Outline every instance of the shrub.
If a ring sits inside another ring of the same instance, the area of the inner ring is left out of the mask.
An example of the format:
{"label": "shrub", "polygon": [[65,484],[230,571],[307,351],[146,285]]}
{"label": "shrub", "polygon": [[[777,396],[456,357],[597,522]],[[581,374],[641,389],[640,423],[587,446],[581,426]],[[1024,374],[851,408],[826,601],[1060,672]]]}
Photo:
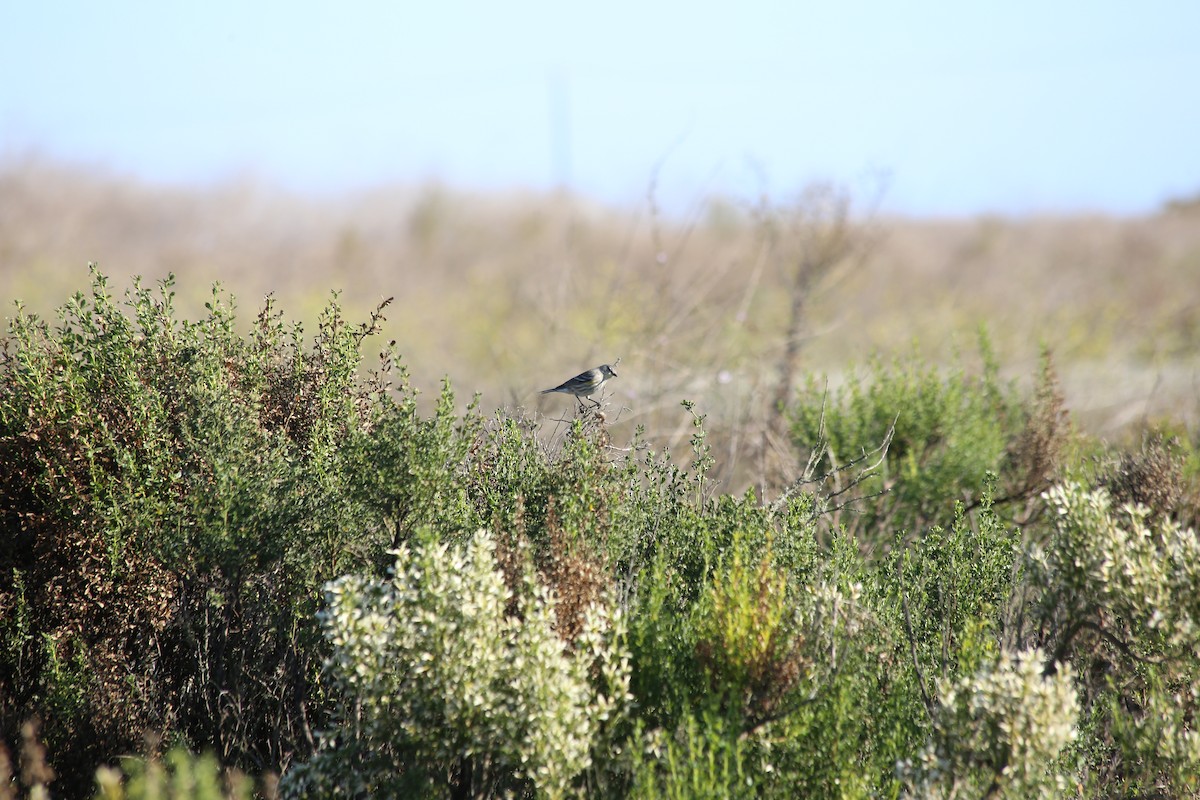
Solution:
{"label": "shrub", "polygon": [[1020,554],[1018,529],[1006,525],[996,514],[987,493],[977,514],[969,517],[962,503],[957,504],[953,523],[947,530],[935,526],[906,548],[898,544],[881,573],[879,584],[885,595],[881,599],[893,629],[905,631],[901,646],[907,655],[910,650],[917,661],[915,666],[935,678],[955,678],[960,671],[973,672],[979,661],[993,659],[1004,634],[1015,575],[1014,567]]}
{"label": "shrub", "polygon": [[986,664],[972,675],[941,682],[937,705],[933,714],[933,739],[915,760],[902,761],[896,769],[915,798],[950,798],[962,796],[1006,798],[1064,797],[1072,786],[1070,768],[1059,763],[1059,755],[1075,739],[1078,705],[1069,665],[1048,676],[1043,674],[1047,656],[1037,649],[1017,653],[1003,652],[995,663]]}
{"label": "shrub", "polygon": [[1185,499],[1188,489],[1184,470],[1185,462],[1183,449],[1177,441],[1168,440],[1159,434],[1144,440],[1140,451],[1122,453],[1104,469],[1099,479],[1100,486],[1107,490],[1115,505],[1134,504],[1145,506],[1155,518],[1176,514]]}
{"label": "shrub", "polygon": [[1049,652],[1048,669],[1067,658],[1074,664],[1087,723],[1080,745],[1088,763],[1087,782],[1099,792],[1137,793],[1152,788],[1178,797],[1197,789],[1196,775],[1200,775],[1200,734],[1195,729],[1200,683],[1197,636],[1200,631],[1200,542],[1194,530],[1182,528],[1169,518],[1151,523],[1149,509],[1143,506],[1113,507],[1105,490],[1088,491],[1076,484],[1065,484],[1045,494],[1053,514],[1053,531],[1045,541],[1031,544],[1025,563],[1031,629],[1026,635]]}
{"label": "shrub", "polygon": [[[40,768],[23,786],[78,797],[93,791],[94,767],[159,740],[143,760],[126,760],[122,792],[137,793],[136,774],[213,790],[218,769],[282,774],[288,795],[714,797],[1082,794],[1196,796],[1200,771],[1198,617],[1200,546],[1187,521],[1195,454],[1162,438],[1101,468],[1095,492],[1070,483],[1038,496],[1059,475],[1088,471],[1062,462],[1069,431],[1049,356],[1031,398],[1002,383],[985,344],[982,373],[937,370],[916,360],[876,366],[831,399],[811,391],[791,411],[795,441],[811,447],[808,476],[774,497],[719,492],[702,412],[685,402],[681,430],[692,431],[686,469],[636,432],[625,447],[600,415],[582,415],[547,437],[539,417],[501,411],[485,420],[475,400],[461,409],[448,382],[424,404],[388,344],[375,371],[363,372],[362,349],[383,318],[352,327],[332,301],[309,339],[268,301],[245,336],[219,290],[199,322],[175,320],[169,282],[113,300],[97,271],[91,292],[66,304],[55,327],[18,309],[0,367],[0,753],[20,749]],[[45,719],[45,746],[21,729],[33,717]],[[881,445],[877,467],[863,450]]]}
{"label": "shrub", "polygon": [[[998,511],[1009,503],[1020,506],[1048,487],[1056,476],[1068,430],[1051,358],[1046,353],[1034,398],[1025,401],[1013,386],[1002,382],[986,337],[981,335],[982,372],[972,376],[960,365],[946,373],[914,357],[887,365],[874,360],[866,375],[853,374],[845,388],[831,396],[812,378],[791,411],[792,438],[809,467],[801,483],[824,490],[826,498],[818,510],[849,510],[830,519],[859,534],[867,547],[890,544],[897,530],[914,536],[934,525],[949,526],[957,501],[974,508],[981,502],[990,475],[997,475],[993,503]],[[840,475],[850,463],[859,463],[883,443],[878,467]]]}
{"label": "shrub", "polygon": [[371,426],[393,416],[390,441],[419,441],[422,449],[401,451],[397,491],[405,498],[420,498],[419,475],[433,474],[456,431],[392,410],[387,359],[380,373],[359,375],[362,342],[378,331],[379,312],[363,325],[349,326],[333,301],[309,344],[298,326],[286,327],[269,301],[247,337],[237,333],[233,305],[215,288],[206,319],[190,322],[175,320],[170,279],[153,291],[135,284],[121,304],[109,293],[104,276],[93,268],[91,295],[79,293],[61,309],[56,327],[17,308],[0,363],[0,444],[7,468],[0,471],[0,571],[0,638],[11,645],[0,656],[0,722],[10,741],[20,721],[36,713],[46,718],[46,739],[59,767],[61,785],[80,795],[91,782],[91,764],[140,748],[144,731],[216,752],[222,760],[252,770],[281,769],[295,752],[305,753],[327,705],[319,680],[321,642],[313,619],[321,583],[351,568],[373,563],[389,542],[359,487],[371,474],[350,469],[362,462]]}
{"label": "shrub", "polygon": [[531,791],[540,797],[562,797],[580,782],[607,730],[623,715],[627,700],[628,660],[621,644],[624,622],[612,605],[593,605],[575,642],[564,642],[555,632],[556,597],[527,570],[518,591],[516,615],[507,614],[510,597],[490,533],[479,532],[461,547],[428,542],[397,550],[393,574],[387,582],[349,575],[327,585],[322,625],[333,651],[327,667],[340,699],[334,727],[322,736],[322,747],[310,762],[293,767],[283,778],[284,797],[376,796],[389,797],[462,795],[483,797]]}
{"label": "shrub", "polygon": [[861,602],[857,552],[848,547],[813,571],[793,572],[777,559],[770,535],[734,532],[723,553],[719,553],[697,592],[671,565],[665,549],[641,583],[639,601],[631,618],[630,642],[633,655],[633,691],[638,718],[648,732],[628,745],[634,752],[634,783],[639,796],[685,796],[689,790],[703,796],[735,796],[777,792],[780,796],[819,795],[853,783],[869,784],[863,776],[863,732],[869,712],[863,701],[879,663],[871,660],[870,614]]}
{"label": "shrub", "polygon": [[806,661],[801,651],[797,621],[790,612],[796,607],[789,599],[787,575],[773,565],[770,550],[765,551],[756,564],[747,564],[743,547],[736,539],[727,563],[719,569],[697,609],[697,656],[715,691],[753,729],[780,715],[787,706],[788,698],[807,671]]}
{"label": "shrub", "polygon": [[[179,747],[169,751],[162,760],[155,758],[124,758],[120,768],[102,767],[96,771],[97,790],[94,800],[250,800],[254,795],[254,782],[236,770],[224,774],[213,754],[194,755]],[[271,796],[270,785],[264,786],[263,796]]]}
{"label": "shrub", "polygon": [[765,786],[750,769],[752,748],[735,730],[730,730],[728,720],[718,714],[685,714],[673,732],[657,728],[635,739],[632,746],[633,781],[627,796],[641,800],[721,800],[727,798],[760,797]]}

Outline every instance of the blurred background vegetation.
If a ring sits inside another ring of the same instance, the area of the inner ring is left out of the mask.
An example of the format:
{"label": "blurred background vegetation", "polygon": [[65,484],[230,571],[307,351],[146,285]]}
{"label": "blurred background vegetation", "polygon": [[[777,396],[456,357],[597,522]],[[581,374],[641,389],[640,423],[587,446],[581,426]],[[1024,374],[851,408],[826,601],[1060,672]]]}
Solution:
{"label": "blurred background vegetation", "polygon": [[297,195],[250,180],[192,188],[149,184],[112,172],[24,156],[0,165],[0,298],[47,315],[88,280],[87,264],[96,261],[118,294],[140,275],[147,284],[174,272],[180,316],[197,318],[217,281],[235,297],[248,327],[269,293],[290,319],[306,320],[308,332],[334,289],[350,319],[363,318],[384,298],[395,297],[384,326],[419,387],[433,387],[447,375],[463,401],[478,390],[484,408],[525,407],[557,416],[570,413],[563,398],[536,393],[587,367],[622,358],[613,390],[619,438],[641,423],[654,443],[684,450],[691,424],[677,402],[692,398],[707,417],[719,478],[733,492],[759,481],[783,388],[814,374],[836,390],[874,357],[916,356],[938,365],[975,354],[978,331],[985,326],[1004,376],[1033,384],[1043,346],[1052,350],[1066,405],[1085,430],[1105,438],[1130,441],[1166,417],[1193,429],[1197,420],[1200,329],[1200,206],[1181,200],[1150,216],[927,219],[884,218],[873,212],[881,186],[816,186],[790,197],[700,200],[681,218],[658,213],[651,179],[643,208],[607,209],[568,194],[476,194],[439,186],[384,186],[337,196]]}

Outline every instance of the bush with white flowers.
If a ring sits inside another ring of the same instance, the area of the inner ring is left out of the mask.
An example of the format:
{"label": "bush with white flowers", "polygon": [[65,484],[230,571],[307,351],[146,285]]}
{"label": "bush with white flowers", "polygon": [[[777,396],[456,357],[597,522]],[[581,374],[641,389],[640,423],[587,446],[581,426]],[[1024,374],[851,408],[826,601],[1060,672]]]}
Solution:
{"label": "bush with white flowers", "polygon": [[1078,703],[1071,668],[1063,664],[1051,675],[1044,674],[1045,656],[1038,648],[1015,653],[1002,652],[996,663],[986,665],[973,675],[941,682],[937,706],[933,712],[932,740],[915,761],[901,762],[897,774],[906,782],[911,796],[924,798],[985,797],[1027,798],[1064,796],[1070,785],[1070,770],[1057,762],[1060,754],[1077,736]]}
{"label": "bush with white flowers", "polygon": [[1051,490],[1044,495],[1054,513],[1054,531],[1046,543],[1032,547],[1028,563],[1030,584],[1048,589],[1040,596],[1040,618],[1053,626],[1057,654],[1061,656],[1084,649],[1088,640],[1107,643],[1128,655],[1143,659],[1158,654],[1194,654],[1200,627],[1200,540],[1194,532],[1169,519],[1150,525],[1148,509],[1138,505],[1112,509],[1109,495],[1103,490],[1089,491],[1070,483]]}
{"label": "bush with white flowers", "polygon": [[1071,659],[1090,704],[1085,713],[1096,740],[1088,747],[1087,783],[1137,794],[1147,787],[1174,796],[1200,790],[1200,734],[1195,723],[1200,711],[1200,537],[1169,518],[1152,519],[1146,507],[1125,505],[1115,509],[1105,490],[1090,491],[1069,483],[1044,494],[1054,515],[1052,532],[1044,543],[1031,547],[1026,564],[1028,586],[1035,587],[1034,632],[1055,659]]}
{"label": "bush with white flowers", "polygon": [[393,576],[385,582],[351,575],[329,583],[321,623],[333,650],[327,668],[342,699],[336,728],[322,735],[322,745],[314,759],[285,773],[281,787],[284,797],[448,796],[452,788],[478,797],[533,793],[540,797],[561,797],[570,792],[609,726],[623,713],[628,700],[629,664],[624,645],[624,621],[614,604],[595,603],[589,608],[581,635],[567,643],[555,632],[555,596],[528,570],[515,600],[497,564],[493,537],[482,530],[462,546],[431,544],[397,550]]}

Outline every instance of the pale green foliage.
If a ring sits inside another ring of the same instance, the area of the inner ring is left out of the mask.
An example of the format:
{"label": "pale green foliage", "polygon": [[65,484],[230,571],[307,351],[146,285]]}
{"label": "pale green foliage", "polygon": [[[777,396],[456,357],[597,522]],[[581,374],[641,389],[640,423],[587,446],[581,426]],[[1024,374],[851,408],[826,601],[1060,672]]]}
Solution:
{"label": "pale green foliage", "polygon": [[194,755],[180,747],[167,753],[165,760],[133,758],[123,759],[121,768],[101,767],[96,772],[97,791],[95,795],[96,800],[247,800],[254,795],[253,781],[236,771],[223,775],[216,758],[211,754]]}
{"label": "pale green foliage", "polygon": [[915,761],[901,762],[897,771],[914,796],[928,798],[995,796],[1015,798],[1061,797],[1069,786],[1069,776],[1055,764],[1062,750],[1075,739],[1078,702],[1070,667],[1062,664],[1052,675],[1044,675],[1045,654],[1037,648],[1016,653],[1002,652],[997,662],[983,667],[973,675],[940,682],[938,703],[933,715],[934,728],[932,740]]}
{"label": "pale green foliage", "polygon": [[1102,490],[1087,491],[1073,484],[1056,487],[1044,495],[1055,514],[1055,533],[1043,546],[1032,546],[1028,562],[1030,584],[1054,588],[1042,596],[1042,617],[1054,620],[1061,628],[1057,644],[1061,655],[1068,652],[1081,634],[1091,632],[1142,658],[1163,650],[1195,649],[1200,613],[1200,543],[1194,530],[1185,530],[1169,519],[1150,527],[1146,508],[1125,506],[1113,512],[1108,494]]}
{"label": "pale green foliage", "polygon": [[321,750],[312,761],[284,775],[284,796],[437,796],[454,783],[481,797],[530,788],[543,797],[563,797],[586,768],[607,724],[623,713],[628,699],[629,665],[623,642],[624,620],[615,606],[594,604],[589,608],[582,633],[570,644],[555,633],[555,595],[527,571],[516,600],[517,615],[506,613],[513,598],[496,563],[495,542],[482,530],[461,547],[433,543],[397,550],[393,575],[387,582],[349,575],[327,585],[322,625],[333,650],[328,666],[336,688],[345,698],[337,728],[324,736]]}
{"label": "pale green foliage", "polygon": [[[1148,788],[1174,795],[1197,791],[1200,772],[1200,733],[1195,728],[1196,711],[1200,706],[1200,643],[1200,543],[1194,530],[1184,529],[1168,517],[1151,522],[1148,510],[1140,505],[1112,508],[1109,494],[1071,484],[1057,487],[1044,495],[1055,513],[1053,533],[1043,545],[1031,547],[1027,565],[1029,583],[1040,591],[1034,610],[1054,659],[1071,658],[1082,677],[1094,676],[1086,694],[1095,698],[1090,713],[1098,741],[1090,746],[1089,781],[1110,791],[1119,786],[1134,794]],[[1123,754],[1119,761],[1112,759],[1113,751]]]}

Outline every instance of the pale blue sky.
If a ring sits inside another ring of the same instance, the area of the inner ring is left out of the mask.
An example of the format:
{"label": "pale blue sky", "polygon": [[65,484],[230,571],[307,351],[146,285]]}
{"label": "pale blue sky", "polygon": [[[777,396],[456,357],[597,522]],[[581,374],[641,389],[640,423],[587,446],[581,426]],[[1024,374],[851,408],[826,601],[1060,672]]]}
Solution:
{"label": "pale blue sky", "polygon": [[581,193],[618,206],[642,202],[657,163],[662,200],[678,209],[713,191],[751,199],[763,189],[782,199],[816,178],[855,182],[876,170],[890,174],[884,209],[917,214],[1096,210],[1120,213],[1150,211],[1167,198],[1200,193],[1200,2],[1018,1],[1002,2],[671,2],[338,2],[73,2],[0,0],[0,155],[32,153],[103,165],[152,180],[210,182],[248,174],[309,191],[438,179],[462,188],[549,188],[564,180]]}

